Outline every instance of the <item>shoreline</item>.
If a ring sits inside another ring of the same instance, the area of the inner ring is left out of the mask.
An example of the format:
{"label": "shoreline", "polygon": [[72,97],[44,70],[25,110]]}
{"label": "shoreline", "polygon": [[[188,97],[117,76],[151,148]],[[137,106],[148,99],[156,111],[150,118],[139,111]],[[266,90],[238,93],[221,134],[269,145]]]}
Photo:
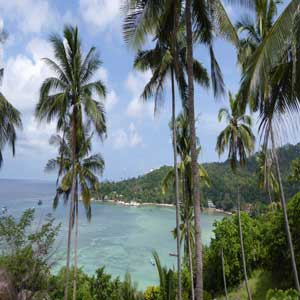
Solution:
{"label": "shoreline", "polygon": [[[138,207],[151,206],[164,207],[171,208],[175,208],[175,204],[161,203],[146,202],[142,203],[134,201],[128,202],[123,201],[119,200],[108,200],[92,199],[92,202],[99,203],[107,203],[115,205],[131,207]],[[205,208],[201,211],[208,213],[219,213],[227,215],[232,215],[232,212],[226,211],[222,209],[214,208]]]}

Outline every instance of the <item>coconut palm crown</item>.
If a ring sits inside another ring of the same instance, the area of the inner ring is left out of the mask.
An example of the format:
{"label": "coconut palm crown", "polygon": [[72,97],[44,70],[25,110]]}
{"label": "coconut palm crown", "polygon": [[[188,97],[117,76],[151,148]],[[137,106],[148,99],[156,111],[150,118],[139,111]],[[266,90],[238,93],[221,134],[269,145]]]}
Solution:
{"label": "coconut palm crown", "polygon": [[[75,168],[78,192],[80,192],[80,197],[83,202],[88,220],[91,220],[91,203],[92,193],[98,191],[99,187],[99,180],[97,176],[101,176],[103,172],[105,164],[101,154],[91,154],[92,141],[93,135],[85,137],[84,135],[80,140],[80,145],[77,162]],[[45,168],[47,172],[61,169],[61,177],[53,203],[53,207],[56,208],[59,200],[62,196],[66,202],[67,201],[71,192],[73,171],[72,166],[72,146],[69,132],[65,138],[59,135],[53,135],[50,139],[50,144],[58,146],[59,150],[57,157],[48,161]]]}
{"label": "coconut palm crown", "polygon": [[104,107],[102,102],[96,100],[96,96],[104,98],[106,94],[106,88],[101,80],[92,81],[96,72],[100,67],[102,63],[97,53],[95,47],[92,47],[84,57],[83,53],[77,27],[65,26],[63,38],[55,34],[51,35],[50,41],[54,51],[55,60],[44,58],[45,63],[55,72],[56,76],[47,78],[43,83],[40,89],[40,95],[38,103],[36,107],[35,114],[38,120],[46,120],[48,123],[57,118],[57,129],[62,131],[67,121],[67,117],[69,117],[76,107],[76,116],[82,121],[82,114],[85,113],[87,119],[91,121],[97,133],[102,137],[106,130]]}
{"label": "coconut palm crown", "polygon": [[246,157],[250,155],[254,150],[255,141],[255,137],[253,133],[251,128],[252,124],[252,120],[250,116],[246,115],[239,105],[238,99],[233,97],[229,91],[229,99],[230,109],[226,108],[221,108],[219,112],[218,117],[219,123],[224,119],[227,124],[224,130],[218,135],[216,146],[216,150],[218,153],[220,155],[224,153],[227,148],[228,150],[228,157],[230,161],[231,166],[234,171],[236,170],[238,163],[242,166],[245,166]]}
{"label": "coconut palm crown", "polygon": [[[15,155],[15,145],[17,138],[17,129],[22,129],[21,113],[7,100],[4,94],[0,90],[0,169],[3,162],[3,156],[2,152],[7,144],[11,149],[13,155]],[[7,33],[2,30],[0,33],[0,44],[4,43],[7,37]],[[4,74],[4,68],[0,68],[0,82],[1,84]]]}

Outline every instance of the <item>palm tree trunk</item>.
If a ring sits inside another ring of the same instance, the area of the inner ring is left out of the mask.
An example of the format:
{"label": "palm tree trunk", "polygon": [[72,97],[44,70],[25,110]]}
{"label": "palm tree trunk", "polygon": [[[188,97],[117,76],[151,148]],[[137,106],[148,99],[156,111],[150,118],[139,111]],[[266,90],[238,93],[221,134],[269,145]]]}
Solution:
{"label": "palm tree trunk", "polygon": [[277,153],[275,145],[274,135],[272,127],[271,128],[271,136],[272,150],[275,161],[276,169],[278,180],[280,192],[280,196],[284,217],[286,233],[288,241],[291,257],[293,273],[294,278],[295,286],[298,292],[300,292],[300,288],[298,274],[295,258],[294,249],[293,243],[290,230],[288,216],[287,212],[285,196],[283,188],[281,175]]}
{"label": "palm tree trunk", "polygon": [[269,180],[268,181],[267,186],[269,198],[270,203],[271,207],[271,209],[274,213],[274,207],[272,197],[271,188]]}
{"label": "palm tree trunk", "polygon": [[193,300],[195,299],[194,282],[193,265],[192,252],[190,238],[190,223],[188,219],[187,224],[187,229],[188,241],[188,245],[189,263],[190,276],[191,284],[191,300]]}
{"label": "palm tree trunk", "polygon": [[75,185],[72,184],[72,192],[70,205],[69,218],[68,232],[67,247],[67,254],[66,267],[65,280],[65,284],[64,299],[67,300],[68,300],[68,296],[69,280],[70,259],[71,245],[71,239],[72,227],[73,219],[74,203],[73,190]]}
{"label": "palm tree trunk", "polygon": [[194,282],[193,265],[193,257],[191,245],[190,226],[189,214],[190,204],[190,198],[187,194],[188,189],[186,188],[186,184],[187,184],[185,179],[186,173],[186,172],[185,168],[182,177],[182,198],[186,212],[185,217],[186,215],[187,237],[187,249],[188,253],[187,253],[189,260],[190,279],[191,281],[191,300],[195,300]]}
{"label": "palm tree trunk", "polygon": [[174,159],[175,181],[175,186],[176,208],[176,224],[177,240],[176,238],[177,244],[177,261],[178,283],[178,300],[181,300],[182,289],[181,286],[181,257],[180,236],[180,213],[179,192],[179,187],[177,163],[177,149],[176,128],[176,124],[175,113],[176,115],[175,106],[175,94],[174,75],[173,68],[171,68],[171,73],[172,95],[172,112],[173,134],[173,151]]}
{"label": "palm tree trunk", "polygon": [[78,248],[78,180],[76,180],[76,191],[75,208],[75,232],[74,251],[74,266],[73,285],[73,300],[76,300],[77,284],[77,278],[78,260],[78,252],[77,254]]}
{"label": "palm tree trunk", "polygon": [[267,185],[269,199],[271,206],[273,204],[271,192],[271,189],[269,179]]}
{"label": "palm tree trunk", "polygon": [[188,84],[188,117],[190,129],[191,162],[192,174],[193,197],[194,205],[195,238],[195,258],[196,266],[195,264],[196,275],[195,298],[197,300],[203,300],[203,278],[202,253],[201,230],[200,217],[201,212],[200,207],[200,185],[199,181],[198,168],[196,142],[195,116],[194,107],[194,85],[193,62],[193,38],[191,16],[191,0],[186,0],[185,15],[186,30],[187,42],[187,62]]}
{"label": "palm tree trunk", "polygon": [[67,253],[66,271],[65,282],[65,287],[64,300],[68,300],[69,278],[70,259],[71,241],[71,235],[73,220],[74,215],[73,214],[76,196],[76,180],[75,167],[77,152],[77,109],[75,105],[72,114],[72,126],[71,131],[72,129],[72,165],[73,171],[71,198],[70,214],[69,219],[69,225]]}
{"label": "palm tree trunk", "polygon": [[248,296],[248,300],[252,300],[251,292],[248,284],[248,280],[246,262],[245,255],[243,238],[243,234],[241,220],[240,202],[240,198],[239,185],[238,188],[238,195],[237,199],[238,217],[238,221],[240,238],[241,252],[242,255],[243,269],[244,276],[246,289]]}
{"label": "palm tree trunk", "polygon": [[228,296],[227,287],[226,278],[225,269],[224,256],[223,247],[221,250],[222,269],[223,276],[224,288],[225,296],[226,300],[228,300]]}

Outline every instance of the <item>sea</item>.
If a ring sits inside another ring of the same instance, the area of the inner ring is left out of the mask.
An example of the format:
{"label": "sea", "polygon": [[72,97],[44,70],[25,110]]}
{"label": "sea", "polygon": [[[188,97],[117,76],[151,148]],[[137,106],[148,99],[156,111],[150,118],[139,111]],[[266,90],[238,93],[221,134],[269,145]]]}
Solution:
{"label": "sea", "polygon": [[[175,209],[171,207],[143,206],[137,207],[116,205],[107,203],[92,202],[92,218],[90,223],[87,219],[83,208],[80,203],[79,213],[78,265],[87,273],[93,274],[97,268],[104,266],[106,271],[115,277],[119,276],[121,280],[127,271],[131,273],[133,280],[137,282],[139,289],[158,283],[158,276],[156,268],[152,263],[152,251],[154,250],[158,252],[162,264],[172,268],[176,267],[176,257],[168,255],[176,251],[176,243],[171,232],[175,226]],[[35,208],[35,227],[41,226],[47,214],[51,213],[55,218],[55,224],[61,224],[61,229],[54,246],[51,261],[53,265],[53,272],[57,272],[61,267],[65,265],[69,208],[62,201],[54,211],[52,207],[52,202],[55,191],[55,183],[35,180],[24,180],[0,179],[0,209],[7,206],[7,214],[11,214],[17,219],[25,209]],[[225,215],[218,213],[205,213],[201,214],[202,236],[203,243],[208,245],[213,235],[213,223],[217,220],[221,220]],[[42,204],[38,205],[40,199]]]}

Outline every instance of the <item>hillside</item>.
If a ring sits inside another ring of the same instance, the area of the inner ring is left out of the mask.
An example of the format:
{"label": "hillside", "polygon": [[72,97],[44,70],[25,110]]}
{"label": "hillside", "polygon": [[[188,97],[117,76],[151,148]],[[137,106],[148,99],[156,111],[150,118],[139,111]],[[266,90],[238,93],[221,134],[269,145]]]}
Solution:
{"label": "hillside", "polygon": [[[128,201],[154,202],[161,203],[172,203],[174,199],[174,193],[171,188],[164,196],[161,191],[161,181],[170,168],[169,166],[164,166],[141,176],[117,182],[104,182],[101,186],[101,197],[105,197],[111,199],[120,199]],[[236,197],[236,183],[237,177],[231,171],[229,161],[218,163],[207,163],[203,164],[207,171],[211,181],[211,187],[202,187],[203,201],[204,207],[208,199],[213,201],[217,206],[225,209],[229,209],[234,205]],[[258,188],[258,177],[256,173],[257,167],[256,159],[257,153],[247,160],[246,168],[239,172],[239,178],[242,201],[248,203],[263,202],[268,203],[267,195]],[[290,168],[291,161],[300,156],[300,142],[296,145],[292,145],[288,144],[282,147],[278,151],[284,185],[287,197],[292,195],[297,191],[297,187],[292,185],[287,182],[287,178]]]}

